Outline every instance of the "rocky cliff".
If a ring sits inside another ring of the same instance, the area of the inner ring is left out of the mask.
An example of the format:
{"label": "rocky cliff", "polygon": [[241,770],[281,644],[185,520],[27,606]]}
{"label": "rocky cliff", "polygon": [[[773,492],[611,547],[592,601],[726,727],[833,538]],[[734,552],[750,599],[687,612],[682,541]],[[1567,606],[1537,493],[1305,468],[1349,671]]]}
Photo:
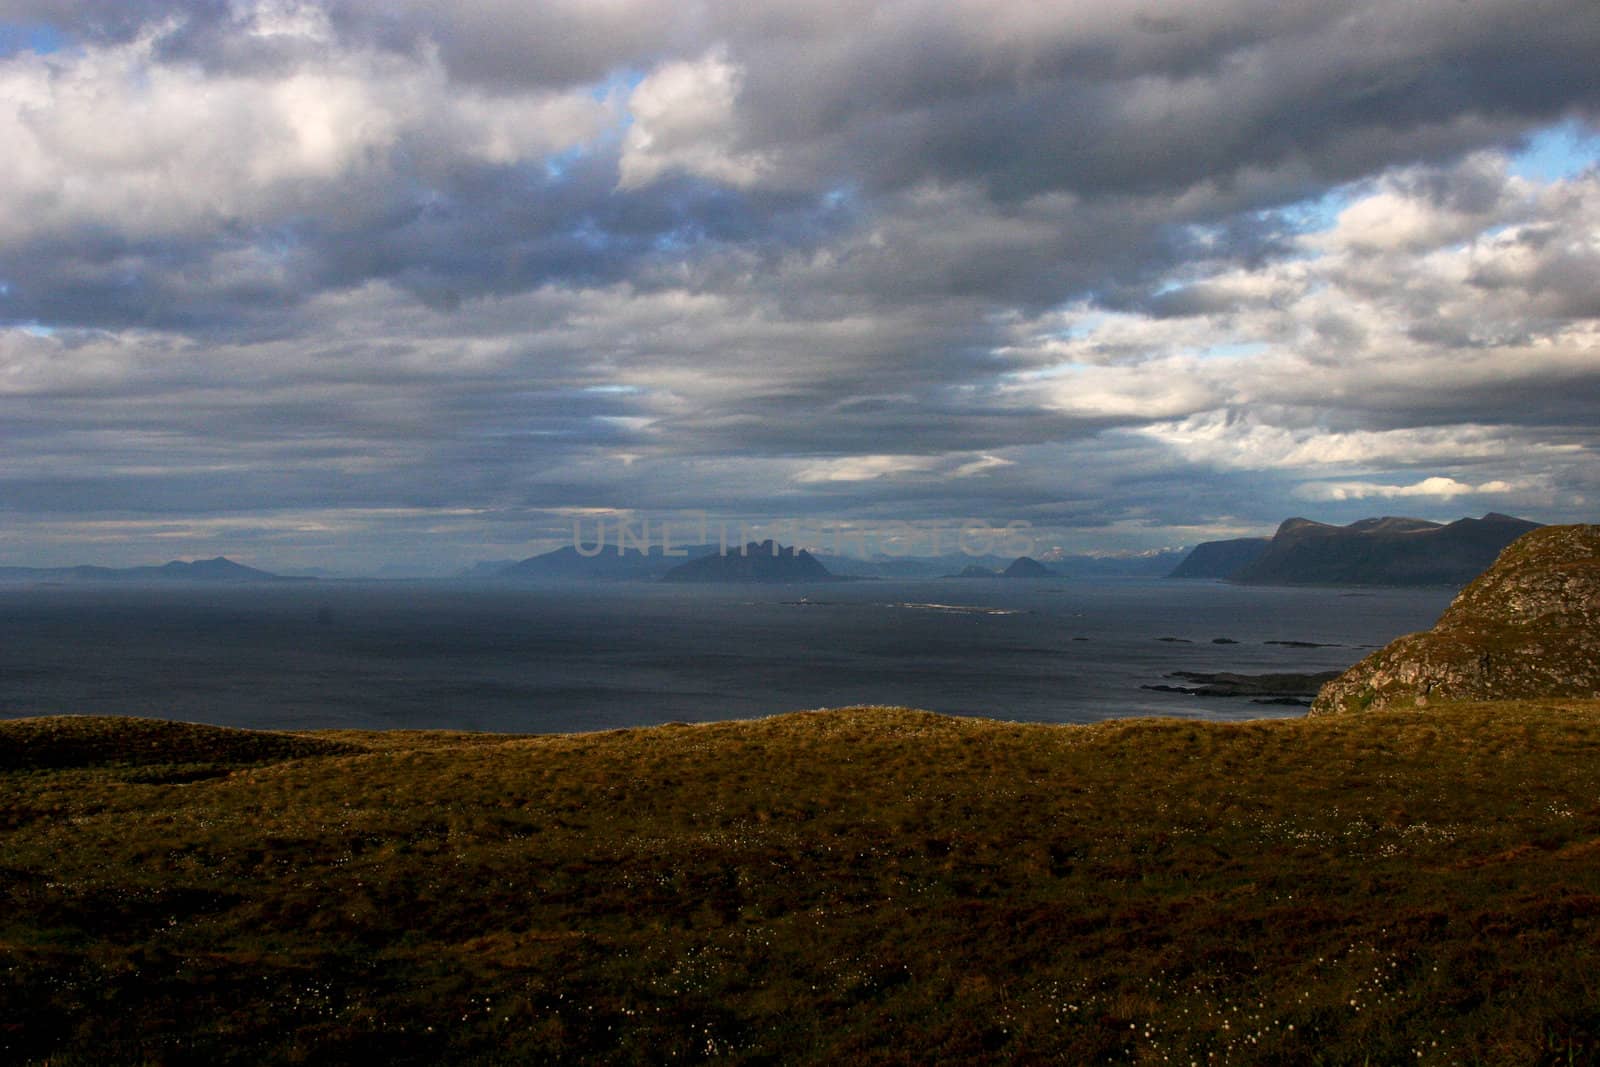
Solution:
{"label": "rocky cliff", "polygon": [[1545,527],[1526,534],[1504,550],[1492,566],[1463,590],[1430,631],[1399,638],[1323,687],[1309,714],[1376,709],[1388,706],[1424,706],[1435,701],[1600,697],[1600,525]]}

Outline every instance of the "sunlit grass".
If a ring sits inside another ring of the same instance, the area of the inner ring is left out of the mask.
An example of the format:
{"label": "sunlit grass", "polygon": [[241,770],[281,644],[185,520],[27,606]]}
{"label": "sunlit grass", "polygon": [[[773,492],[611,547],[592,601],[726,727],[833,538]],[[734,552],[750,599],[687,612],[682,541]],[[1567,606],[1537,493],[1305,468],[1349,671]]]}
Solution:
{"label": "sunlit grass", "polygon": [[806,713],[756,721],[534,738],[441,733],[263,734],[110,718],[0,722],[0,1060],[54,1062],[491,1061],[953,1062],[1007,1057],[1073,1063],[1560,1063],[1592,1060],[1600,1042],[1600,702],[1478,705],[1237,724],[1135,719],[1072,727],[1011,724],[881,708]]}

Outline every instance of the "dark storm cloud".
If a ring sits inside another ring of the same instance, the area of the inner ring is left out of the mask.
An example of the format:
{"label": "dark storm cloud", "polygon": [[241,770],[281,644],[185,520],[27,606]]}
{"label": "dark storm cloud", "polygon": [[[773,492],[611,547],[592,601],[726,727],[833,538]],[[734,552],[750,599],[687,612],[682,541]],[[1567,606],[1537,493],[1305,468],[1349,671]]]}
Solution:
{"label": "dark storm cloud", "polygon": [[129,0],[115,4],[100,4],[78,0],[5,0],[0,6],[0,18],[11,23],[53,26],[71,41],[118,42],[132,38],[153,22],[168,18],[205,21],[227,17],[228,5],[224,0]]}
{"label": "dark storm cloud", "polygon": [[712,39],[726,34],[747,76],[741,123],[749,146],[795,151],[821,174],[846,172],[873,186],[903,186],[933,179],[978,181],[1004,199],[1058,189],[1088,196],[1170,192],[1254,170],[1339,182],[1423,153],[1436,160],[1600,99],[1589,69],[1600,38],[1593,14],[1577,4],[1463,4],[1437,0],[1412,4],[1230,3],[1173,6],[1161,32],[1151,32],[1154,5],[1079,6],[906,4],[869,11],[845,4],[804,20],[804,34],[786,35],[767,10],[711,18]]}

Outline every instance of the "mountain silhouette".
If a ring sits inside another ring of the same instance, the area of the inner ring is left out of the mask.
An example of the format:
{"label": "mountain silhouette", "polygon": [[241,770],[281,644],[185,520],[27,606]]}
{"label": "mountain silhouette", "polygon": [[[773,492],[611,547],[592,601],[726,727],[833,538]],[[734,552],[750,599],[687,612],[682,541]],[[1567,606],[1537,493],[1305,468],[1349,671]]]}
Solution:
{"label": "mountain silhouette", "polygon": [[762,583],[836,580],[826,567],[806,550],[780,546],[770,539],[760,542],[753,542],[724,553],[718,552],[685,562],[663,575],[662,581],[687,583],[706,582],[729,582]]}

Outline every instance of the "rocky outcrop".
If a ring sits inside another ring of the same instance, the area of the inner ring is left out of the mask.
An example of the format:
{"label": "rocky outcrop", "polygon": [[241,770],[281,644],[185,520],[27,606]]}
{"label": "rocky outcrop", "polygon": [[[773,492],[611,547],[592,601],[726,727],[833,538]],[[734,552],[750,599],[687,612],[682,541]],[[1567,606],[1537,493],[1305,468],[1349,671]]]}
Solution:
{"label": "rocky outcrop", "polygon": [[1504,550],[1492,566],[1459,594],[1431,631],[1402,637],[1357,664],[1322,688],[1309,714],[1367,710],[1393,706],[1424,706],[1437,701],[1600,697],[1600,525],[1545,527],[1526,534]]}
{"label": "rocky outcrop", "polygon": [[1196,684],[1184,685],[1158,684],[1140,686],[1147,690],[1182,693],[1199,697],[1250,697],[1261,703],[1285,703],[1306,706],[1321,686],[1333,679],[1339,672],[1335,671],[1311,673],[1283,673],[1247,675],[1230,672],[1208,672],[1174,671],[1165,676]]}

